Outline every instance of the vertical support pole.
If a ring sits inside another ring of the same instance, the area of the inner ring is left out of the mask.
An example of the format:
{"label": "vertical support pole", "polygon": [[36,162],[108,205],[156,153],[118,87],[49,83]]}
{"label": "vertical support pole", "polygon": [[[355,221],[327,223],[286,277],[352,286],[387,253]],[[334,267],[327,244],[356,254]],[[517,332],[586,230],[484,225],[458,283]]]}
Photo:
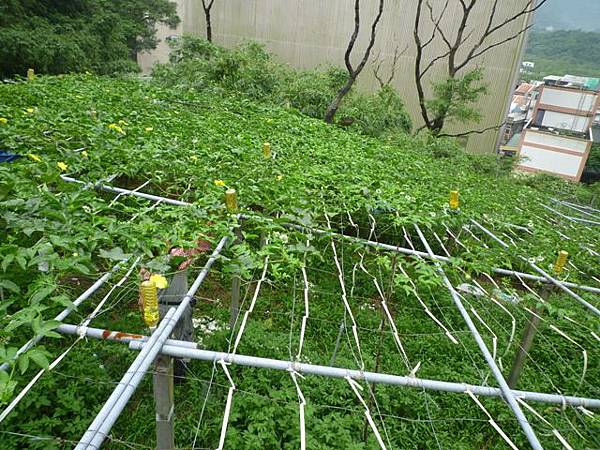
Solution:
{"label": "vertical support pole", "polygon": [[[233,330],[239,313],[240,294],[241,288],[241,276],[239,272],[233,274],[232,279],[231,295],[230,316],[230,329]],[[243,236],[241,228],[241,221],[240,224],[235,230],[236,239],[234,245],[241,243],[243,239]]]}
{"label": "vertical support pole", "polygon": [[[232,277],[231,299],[230,310],[230,321],[229,326],[233,331],[239,312],[240,293],[241,285],[241,277],[240,273],[234,273]],[[230,188],[225,193],[225,204],[228,214],[236,214],[239,209],[237,198],[237,193],[235,189]],[[237,217],[238,225],[234,229],[234,233],[236,237],[232,245],[238,245],[243,241],[242,224],[243,219],[240,214]]]}
{"label": "vertical support pole", "polygon": [[157,450],[172,450],[175,448],[174,433],[174,411],[173,380],[173,358],[164,355],[160,355],[156,357],[155,368],[153,375],[153,384],[156,419],[156,446]]}
{"label": "vertical support pole", "polygon": [[[529,319],[517,351],[507,382],[508,386],[512,389],[516,389],[518,382],[526,361],[526,359],[532,347],[534,338],[540,322],[541,309],[537,308],[533,308],[533,313]],[[547,284],[543,288],[541,296],[544,300],[548,299],[552,291],[552,286]]]}
{"label": "vertical support pole", "polygon": [[337,336],[334,350],[331,361],[330,362],[330,366],[334,365],[336,361],[342,335],[344,331],[345,326],[344,325],[344,320],[342,320],[340,324],[340,326],[339,331]]}

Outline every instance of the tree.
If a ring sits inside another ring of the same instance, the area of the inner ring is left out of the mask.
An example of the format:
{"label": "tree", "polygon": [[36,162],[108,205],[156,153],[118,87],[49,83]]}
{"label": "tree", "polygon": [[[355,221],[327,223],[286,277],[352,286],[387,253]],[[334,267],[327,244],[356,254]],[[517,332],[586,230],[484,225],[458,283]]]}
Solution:
{"label": "tree", "polygon": [[370,38],[368,45],[358,65],[354,67],[351,61],[351,55],[360,31],[360,0],[355,0],[354,9],[354,29],[347,47],[344,58],[346,67],[348,74],[346,81],[338,91],[335,97],[328,107],[325,114],[324,120],[328,123],[332,123],[336,113],[343,99],[350,91],[356,80],[364,68],[368,61],[376,39],[376,30],[382,16],[384,5],[384,0],[379,0],[379,6],[377,14],[371,25]]}
{"label": "tree", "polygon": [[156,23],[165,23],[174,27],[178,22],[175,4],[166,0],[72,0],[68,1],[52,0],[11,0],[0,4],[0,76],[23,74],[31,67],[37,72],[54,74],[77,71],[90,70],[102,73],[137,69],[136,58],[138,52],[156,47]]}
{"label": "tree", "polygon": [[[517,38],[528,30],[533,25],[527,25],[506,37],[495,38],[521,18],[534,12],[545,4],[547,0],[528,0],[520,10],[510,16],[498,19],[498,6],[501,0],[494,0],[483,30],[479,36],[475,36],[476,28],[467,29],[469,21],[473,13],[477,0],[446,0],[440,12],[436,15],[429,0],[418,0],[413,34],[416,47],[414,73],[421,114],[424,124],[418,131],[427,127],[434,136],[450,136],[442,132],[445,125],[450,121],[466,122],[479,120],[480,114],[472,105],[487,91],[483,81],[483,72],[481,68],[466,70],[477,63],[484,54]],[[436,63],[446,62],[446,78],[442,81],[434,84],[432,100],[427,98],[424,85],[426,76]],[[458,1],[459,23],[455,33],[450,30],[445,30],[441,23],[451,1]],[[425,61],[425,51],[437,37],[442,40],[446,50]],[[432,25],[432,33],[427,37],[423,38],[421,29],[424,6],[428,11],[429,19]],[[495,126],[483,130],[468,132],[459,134],[479,133],[499,127]]]}
{"label": "tree", "polygon": [[204,12],[205,16],[206,30],[206,39],[210,42],[212,42],[212,29],[211,14],[211,10],[215,0],[202,0],[202,5]]}
{"label": "tree", "polygon": [[408,48],[407,45],[401,52],[398,47],[395,48],[393,56],[390,67],[390,73],[388,77],[384,79],[381,73],[381,69],[383,64],[385,60],[381,58],[381,51],[377,56],[373,62],[373,72],[375,77],[379,84],[381,89],[385,87],[390,85],[393,80],[395,76],[398,61],[400,56],[404,54]]}

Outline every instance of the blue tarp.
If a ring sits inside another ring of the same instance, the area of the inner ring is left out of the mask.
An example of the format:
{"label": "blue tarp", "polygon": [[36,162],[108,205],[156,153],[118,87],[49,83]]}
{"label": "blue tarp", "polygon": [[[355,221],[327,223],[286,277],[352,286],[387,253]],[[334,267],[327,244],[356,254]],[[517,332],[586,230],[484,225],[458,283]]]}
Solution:
{"label": "blue tarp", "polygon": [[21,155],[15,154],[5,151],[0,150],[0,163],[7,163],[12,162],[17,159],[21,157]]}

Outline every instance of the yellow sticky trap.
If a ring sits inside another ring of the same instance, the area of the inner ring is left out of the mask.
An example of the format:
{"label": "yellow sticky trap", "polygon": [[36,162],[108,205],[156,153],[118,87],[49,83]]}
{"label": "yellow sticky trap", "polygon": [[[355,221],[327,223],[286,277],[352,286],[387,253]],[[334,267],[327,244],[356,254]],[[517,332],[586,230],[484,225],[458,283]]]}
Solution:
{"label": "yellow sticky trap", "polygon": [[459,192],[457,191],[451,191],[450,194],[449,205],[451,209],[458,209],[459,207]]}
{"label": "yellow sticky trap", "polygon": [[143,317],[145,324],[149,327],[155,327],[159,320],[157,288],[156,284],[152,281],[143,281],[140,286],[140,290],[143,306]]}
{"label": "yellow sticky trap", "polygon": [[228,212],[233,213],[237,211],[238,209],[237,194],[235,189],[228,189],[225,193],[225,202]]}
{"label": "yellow sticky trap", "polygon": [[272,154],[271,148],[271,144],[267,142],[263,144],[263,150],[262,148],[263,153],[263,157],[266,159],[270,159]]}
{"label": "yellow sticky trap", "polygon": [[33,68],[29,68],[27,71],[27,78],[30,82],[31,81],[35,79],[35,72]]}
{"label": "yellow sticky trap", "polygon": [[554,271],[557,275],[561,274],[566,264],[568,257],[568,252],[564,251],[560,251],[556,260],[554,267]]}

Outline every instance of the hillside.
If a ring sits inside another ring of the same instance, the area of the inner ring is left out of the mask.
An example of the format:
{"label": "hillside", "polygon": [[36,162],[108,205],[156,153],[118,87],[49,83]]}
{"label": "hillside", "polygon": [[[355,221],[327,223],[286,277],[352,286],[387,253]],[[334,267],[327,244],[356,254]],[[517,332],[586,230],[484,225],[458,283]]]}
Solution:
{"label": "hillside", "polygon": [[[52,318],[119,261],[124,261],[112,280],[65,321],[105,330],[148,334],[137,305],[142,269],[170,277],[176,270],[164,256],[174,247],[198,249],[200,242],[213,251],[223,235],[233,239],[238,218],[224,207],[225,189],[236,189],[243,220],[243,241],[227,245],[195,297],[196,340],[202,349],[231,352],[233,338],[239,336],[239,354],[355,369],[487,387],[498,386],[438,270],[428,259],[367,246],[357,237],[426,252],[415,223],[436,254],[453,255],[440,265],[454,286],[477,284],[485,295],[462,294],[463,301],[499,369],[506,377],[533,309],[543,318],[518,387],[524,390],[598,398],[600,374],[597,317],[559,289],[544,291],[536,281],[498,275],[497,267],[530,273],[532,260],[550,272],[559,249],[572,255],[561,279],[589,285],[599,270],[594,250],[600,242],[598,229],[563,221],[543,207],[552,197],[589,201],[589,190],[547,176],[515,177],[493,157],[466,155],[454,141],[399,133],[380,139],[322,122],[292,109],[262,103],[225,91],[212,91],[206,85],[163,88],[156,81],[83,75],[41,76],[34,80],[0,85],[0,145],[22,158],[0,166],[0,286],[4,288],[0,329],[0,362],[11,362],[10,373],[0,372],[0,406],[5,408],[41,368],[73,348],[52,370],[44,373],[0,426],[2,450],[73,448],[138,353],[120,343],[58,335]],[[520,449],[528,442],[504,400],[472,394],[464,384],[455,393],[368,383],[321,377],[232,365],[193,360],[175,388],[176,448],[217,448],[224,422],[226,449],[291,449],[300,447],[299,386],[306,400],[305,417],[307,449],[379,449],[374,427],[390,449],[504,449],[507,445],[498,428]],[[575,448],[597,448],[596,419],[578,408],[524,400],[535,412],[525,411],[545,448],[558,448],[555,429]],[[147,375],[107,438],[105,449],[155,447],[151,373]],[[241,276],[245,330],[241,324],[229,328],[232,276]],[[191,203],[184,207],[101,191],[98,182]],[[33,336],[45,337],[40,345],[13,361],[16,349]],[[474,226],[475,219],[509,243],[507,249]],[[447,199],[452,190],[460,191],[460,210],[450,210]],[[190,269],[191,282],[208,258],[201,253]],[[598,295],[578,290],[584,300],[598,305]],[[66,183],[60,175],[73,177],[90,184]],[[271,143],[271,158],[262,154],[265,141]],[[225,412],[228,395],[233,397],[230,416]]]}
{"label": "hillside", "polygon": [[536,62],[535,75],[539,78],[548,75],[560,75],[569,74],[581,76],[600,77],[600,32],[586,32],[574,30],[567,31],[562,30],[553,32],[535,31],[530,33],[526,50],[525,60]]}

